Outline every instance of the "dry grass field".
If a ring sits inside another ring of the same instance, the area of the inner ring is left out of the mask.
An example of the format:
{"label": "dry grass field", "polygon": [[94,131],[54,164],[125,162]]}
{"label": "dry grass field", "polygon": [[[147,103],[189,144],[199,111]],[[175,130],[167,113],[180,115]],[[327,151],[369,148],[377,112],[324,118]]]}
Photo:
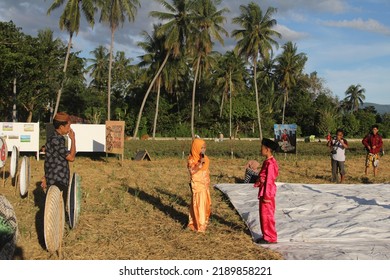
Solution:
{"label": "dry grass field", "polygon": [[[128,141],[126,145],[126,157],[123,163],[114,156],[78,155],[76,161],[71,164],[71,172],[78,172],[82,179],[82,191],[83,197],[79,225],[74,229],[65,228],[61,258],[71,260],[187,260],[268,259],[282,259],[278,253],[263,248],[253,243],[249,232],[240,217],[225,196],[216,189],[211,189],[213,211],[210,226],[205,234],[194,233],[186,228],[190,195],[185,157],[183,160],[182,152],[189,149],[189,143],[172,144],[173,149],[180,149],[171,155],[161,151],[163,146],[170,146],[166,143],[148,146],[148,151],[153,161],[131,161],[131,156],[142,145],[147,145],[141,141]],[[31,162],[32,181],[28,197],[22,198],[16,193],[9,176],[9,159],[6,166],[6,176],[5,187],[0,186],[0,194],[5,195],[14,207],[17,216],[20,235],[14,259],[44,260],[60,258],[51,254],[45,248],[43,229],[43,219],[45,196],[39,185],[43,172],[43,159],[37,161],[32,157]],[[323,143],[311,143],[311,151],[319,150],[319,153],[311,152],[294,155],[276,155],[280,168],[279,182],[317,183],[329,183],[331,177],[329,157]],[[240,182],[243,178],[244,166],[247,160],[260,150],[257,142],[244,144],[256,152],[242,152],[234,158],[230,158],[230,151],[225,152],[227,156],[214,156],[213,151],[217,144],[210,143],[207,151],[210,157],[211,184]],[[364,176],[364,154],[356,147],[347,156],[346,166],[347,170],[346,183],[372,183],[390,183],[390,155],[385,155],[380,161],[379,177]],[[236,142],[234,148],[238,149],[240,144]],[[262,157],[254,156],[257,160],[262,161]]]}

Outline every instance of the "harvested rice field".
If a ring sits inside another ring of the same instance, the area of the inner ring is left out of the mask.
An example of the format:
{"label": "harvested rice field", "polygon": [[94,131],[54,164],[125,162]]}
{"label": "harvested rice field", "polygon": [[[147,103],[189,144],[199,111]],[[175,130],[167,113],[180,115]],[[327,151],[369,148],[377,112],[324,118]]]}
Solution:
{"label": "harvested rice field", "polygon": [[[9,174],[9,160],[6,164],[5,180],[0,187],[0,194],[5,196],[13,206],[17,217],[20,236],[14,258],[32,260],[62,259],[71,260],[229,260],[264,260],[282,259],[278,253],[264,248],[253,243],[247,227],[225,196],[211,186],[212,206],[211,222],[205,234],[191,232],[186,226],[188,219],[188,208],[191,196],[188,184],[189,178],[186,168],[186,158],[190,142],[170,141],[127,141],[125,157],[123,162],[114,156],[78,154],[75,162],[70,165],[72,173],[76,172],[81,176],[82,200],[80,219],[76,228],[72,229],[66,226],[60,255],[49,253],[45,246],[43,227],[43,220],[45,201],[45,194],[40,186],[40,180],[43,175],[44,158],[38,161],[31,154],[31,182],[27,197],[22,198],[17,192]],[[280,170],[279,182],[321,183],[329,183],[331,176],[329,156],[324,143],[300,143],[298,155],[276,155]],[[263,160],[259,155],[259,143],[256,141],[217,144],[209,141],[207,152],[210,158],[211,184],[241,182],[244,176],[244,165],[248,159]],[[374,183],[390,183],[390,158],[387,154],[381,158],[378,177],[373,177],[372,172],[367,176],[364,175],[364,154],[357,142],[347,154],[346,169],[347,167],[346,183]],[[152,160],[134,161],[131,157],[142,147],[146,147]]]}

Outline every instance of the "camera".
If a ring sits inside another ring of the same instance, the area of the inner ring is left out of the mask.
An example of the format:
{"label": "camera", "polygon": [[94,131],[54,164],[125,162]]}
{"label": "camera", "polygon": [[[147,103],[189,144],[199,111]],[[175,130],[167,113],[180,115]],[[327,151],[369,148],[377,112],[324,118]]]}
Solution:
{"label": "camera", "polygon": [[332,150],[331,153],[332,154],[337,154],[337,151],[336,150]]}

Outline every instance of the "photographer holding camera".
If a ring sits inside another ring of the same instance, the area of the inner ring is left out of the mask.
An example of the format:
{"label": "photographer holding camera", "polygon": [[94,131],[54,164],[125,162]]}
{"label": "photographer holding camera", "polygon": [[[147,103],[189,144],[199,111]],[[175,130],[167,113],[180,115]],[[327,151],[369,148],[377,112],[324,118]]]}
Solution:
{"label": "photographer holding camera", "polygon": [[347,140],[343,138],[344,134],[344,133],[342,129],[337,129],[336,134],[335,138],[334,136],[330,141],[328,141],[327,145],[330,149],[331,156],[332,176],[332,182],[337,182],[338,175],[338,171],[339,172],[341,176],[340,183],[343,183],[345,175],[345,149],[348,148],[348,144]]}

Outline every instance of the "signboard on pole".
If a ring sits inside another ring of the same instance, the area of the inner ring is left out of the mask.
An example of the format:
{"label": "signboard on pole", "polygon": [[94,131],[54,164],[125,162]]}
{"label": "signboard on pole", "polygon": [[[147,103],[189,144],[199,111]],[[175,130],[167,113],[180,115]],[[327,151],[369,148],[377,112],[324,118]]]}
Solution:
{"label": "signboard on pole", "polygon": [[279,149],[277,150],[278,152],[289,153],[295,153],[297,152],[296,147],[296,135],[297,125],[295,124],[274,124],[275,142],[279,143]]}
{"label": "signboard on pole", "polygon": [[122,156],[122,160],[123,160],[124,150],[124,134],[125,122],[123,121],[106,121],[106,153],[120,154]]}
{"label": "signboard on pole", "polygon": [[36,154],[37,160],[39,160],[39,123],[31,123],[9,122],[0,122],[0,137],[6,138],[7,145],[11,151],[13,146],[16,146],[20,152],[35,152]]}

